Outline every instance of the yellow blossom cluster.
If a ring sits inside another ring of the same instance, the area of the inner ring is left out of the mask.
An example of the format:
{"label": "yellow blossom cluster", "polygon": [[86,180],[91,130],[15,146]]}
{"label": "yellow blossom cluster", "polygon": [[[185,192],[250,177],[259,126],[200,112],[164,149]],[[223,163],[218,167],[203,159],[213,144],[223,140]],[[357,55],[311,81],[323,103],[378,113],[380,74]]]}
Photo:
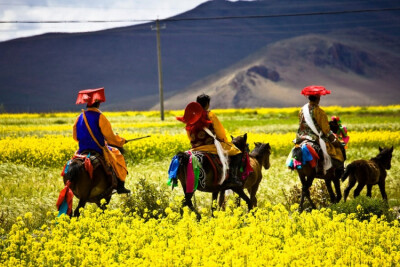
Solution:
{"label": "yellow blossom cluster", "polygon": [[2,266],[117,266],[121,265],[168,266],[290,266],[396,266],[400,264],[400,228],[397,220],[392,225],[375,217],[368,221],[359,222],[351,215],[336,214],[324,209],[310,213],[299,213],[293,209],[289,212],[281,205],[268,205],[262,209],[257,209],[247,214],[240,208],[223,212],[215,212],[215,216],[210,218],[203,216],[203,220],[197,221],[193,213],[185,212],[182,216],[170,208],[166,209],[167,217],[146,220],[133,214],[127,215],[118,209],[105,211],[97,210],[92,206],[84,210],[82,215],[79,219],[63,216],[31,233],[27,230],[26,225],[31,218],[30,214],[18,219],[7,237],[0,240],[0,262]]}
{"label": "yellow blossom cluster", "polygon": [[[46,135],[42,137],[33,136],[15,137],[6,137],[0,140],[0,162],[11,162],[33,166],[43,165],[46,166],[62,166],[74,153],[78,149],[77,142],[74,141],[71,136],[57,135]],[[186,134],[172,134],[164,133],[162,134],[154,134],[149,138],[143,139],[139,142],[128,143],[125,147],[126,151],[125,157],[128,162],[133,162],[143,159],[150,159],[159,160],[167,157],[171,157],[178,152],[188,150],[190,147]],[[384,131],[367,131],[365,132],[353,132],[349,133],[351,139],[349,146],[354,147],[367,146],[371,147],[386,146],[398,146],[400,143],[400,132]],[[277,154],[286,155],[293,145],[292,141],[295,137],[295,133],[287,133],[283,134],[275,133],[249,133],[247,138],[253,142],[269,142],[272,148],[273,153]],[[129,135],[125,138],[135,138],[139,135]],[[254,143],[250,143],[250,148],[254,147]]]}
{"label": "yellow blossom cluster", "polygon": [[[400,111],[400,105],[390,105],[388,106],[370,106],[366,107],[358,106],[349,107],[331,106],[323,106],[324,110],[327,114],[334,113],[391,113]],[[291,114],[299,112],[299,107],[290,107],[286,108],[253,108],[231,109],[213,109],[214,113],[223,115],[228,114]],[[0,119],[6,118],[17,119],[24,119],[28,118],[32,119],[37,118],[76,118],[77,113],[67,112],[61,113],[26,113],[10,114],[6,113],[0,114]],[[160,117],[159,111],[124,111],[122,112],[103,112],[106,117],[132,117],[136,116],[153,117]],[[165,116],[182,116],[184,111],[183,110],[175,110],[165,111]]]}

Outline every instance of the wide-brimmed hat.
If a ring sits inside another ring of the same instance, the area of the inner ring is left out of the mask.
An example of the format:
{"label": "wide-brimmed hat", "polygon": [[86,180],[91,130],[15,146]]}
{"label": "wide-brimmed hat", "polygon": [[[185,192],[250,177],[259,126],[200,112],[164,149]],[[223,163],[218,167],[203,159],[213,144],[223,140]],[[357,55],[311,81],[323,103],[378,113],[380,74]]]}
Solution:
{"label": "wide-brimmed hat", "polygon": [[105,102],[106,100],[104,90],[104,86],[103,88],[89,89],[87,89],[79,91],[78,96],[76,102],[76,104],[87,104],[90,106],[97,102]]}
{"label": "wide-brimmed hat", "polygon": [[330,91],[328,90],[324,87],[322,86],[312,85],[304,88],[300,93],[306,96],[314,95],[315,96],[320,96],[330,94]]}
{"label": "wide-brimmed hat", "polygon": [[186,106],[183,117],[176,117],[176,119],[183,122],[187,124],[193,124],[197,122],[202,116],[203,110],[204,110],[202,106],[199,103],[195,102],[191,102]]}

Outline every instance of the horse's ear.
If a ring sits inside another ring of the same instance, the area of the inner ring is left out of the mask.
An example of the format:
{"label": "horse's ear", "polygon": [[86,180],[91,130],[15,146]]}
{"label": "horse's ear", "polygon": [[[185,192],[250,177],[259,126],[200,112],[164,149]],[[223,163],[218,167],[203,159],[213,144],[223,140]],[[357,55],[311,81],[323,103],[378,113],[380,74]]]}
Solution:
{"label": "horse's ear", "polygon": [[246,132],[243,136],[245,142],[247,142],[247,134]]}
{"label": "horse's ear", "polygon": [[267,142],[266,147],[270,149],[271,147],[269,143],[268,144]]}
{"label": "horse's ear", "polygon": [[254,142],[254,143],[256,147],[260,146],[260,143],[258,142]]}
{"label": "horse's ear", "polygon": [[234,138],[231,134],[231,138],[233,141]]}
{"label": "horse's ear", "polygon": [[379,146],[379,150],[381,153],[383,149]]}
{"label": "horse's ear", "polygon": [[393,152],[394,148],[393,145],[390,150],[390,152]]}

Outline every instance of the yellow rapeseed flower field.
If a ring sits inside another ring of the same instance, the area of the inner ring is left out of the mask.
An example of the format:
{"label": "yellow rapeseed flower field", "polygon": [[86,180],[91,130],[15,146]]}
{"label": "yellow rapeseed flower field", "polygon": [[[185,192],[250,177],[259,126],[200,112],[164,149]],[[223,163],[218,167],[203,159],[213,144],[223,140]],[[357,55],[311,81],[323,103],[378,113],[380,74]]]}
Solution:
{"label": "yellow rapeseed flower field", "polygon": [[[168,165],[173,155],[191,148],[183,124],[175,120],[174,116],[183,116],[183,110],[167,111],[165,121],[161,122],[157,111],[104,112],[112,124],[114,130],[127,139],[140,137],[150,133],[151,137],[125,145],[129,174],[127,184],[135,196],[113,196],[108,209],[103,211],[92,205],[88,205],[81,211],[81,218],[57,217],[55,202],[63,185],[60,173],[64,165],[79,147],[72,137],[72,126],[78,113],[12,114],[0,114],[0,266],[259,266],[400,266],[400,219],[388,220],[383,216],[371,215],[369,220],[359,221],[354,213],[349,215],[336,213],[332,207],[299,213],[296,205],[290,206],[283,202],[291,186],[299,182],[296,173],[288,171],[284,162],[293,145],[299,108],[259,108],[255,109],[234,109],[214,110],[226,128],[228,134],[237,135],[247,132],[250,149],[254,148],[254,142],[269,142],[272,148],[271,168],[263,171],[263,178],[258,193],[258,207],[249,212],[242,206],[236,208],[231,198],[225,211],[217,210],[211,215],[209,207],[211,194],[196,192],[196,206],[202,215],[202,219],[197,221],[195,214],[186,209],[180,214],[180,204],[183,193],[180,187],[173,191],[166,186]],[[339,115],[348,128],[350,139],[347,151],[349,159],[370,158],[377,154],[379,146],[395,146],[392,169],[388,171],[387,186],[390,207],[397,210],[400,206],[399,154],[400,136],[400,105],[369,107],[328,107],[323,109],[330,115]],[[128,207],[129,200],[142,209]],[[364,211],[361,205],[356,211]]]}

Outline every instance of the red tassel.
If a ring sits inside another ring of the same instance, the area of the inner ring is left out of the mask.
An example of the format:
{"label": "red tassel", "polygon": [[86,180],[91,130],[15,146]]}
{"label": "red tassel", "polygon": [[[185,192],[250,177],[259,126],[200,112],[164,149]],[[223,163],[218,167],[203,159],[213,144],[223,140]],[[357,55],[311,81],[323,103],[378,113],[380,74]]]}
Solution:
{"label": "red tassel", "polygon": [[72,214],[73,196],[74,196],[72,191],[69,187],[71,183],[70,181],[67,181],[65,186],[64,189],[61,190],[56,204],[57,208],[57,210],[59,210],[61,205],[65,198],[67,198],[66,199],[68,206],[67,214],[70,215]]}
{"label": "red tassel", "polygon": [[84,164],[85,166],[86,171],[88,172],[91,179],[93,178],[93,166],[92,166],[90,158],[86,157],[85,160]]}

